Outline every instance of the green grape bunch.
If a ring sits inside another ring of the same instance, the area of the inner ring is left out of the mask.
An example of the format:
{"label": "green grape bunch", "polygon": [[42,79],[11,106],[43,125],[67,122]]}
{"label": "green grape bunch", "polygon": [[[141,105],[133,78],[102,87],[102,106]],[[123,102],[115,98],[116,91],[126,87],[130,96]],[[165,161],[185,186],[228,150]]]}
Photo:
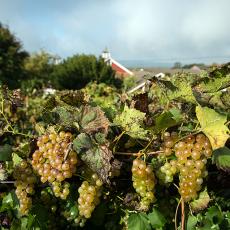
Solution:
{"label": "green grape bunch", "polygon": [[137,158],[133,161],[132,170],[132,176],[133,186],[137,193],[141,196],[140,209],[148,209],[150,204],[154,202],[155,198],[154,193],[154,189],[156,184],[156,180],[151,166],[145,164],[147,163],[142,160]]}
{"label": "green grape bunch", "polygon": [[78,202],[79,213],[79,217],[75,219],[75,223],[79,224],[79,226],[83,227],[85,223],[86,219],[88,219],[90,218],[92,213],[95,208],[100,202],[100,197],[102,194],[102,187],[103,183],[102,182],[99,178],[97,174],[93,174],[90,182],[86,181],[83,181],[82,185],[79,187],[78,191],[79,195]]}
{"label": "green grape bunch", "polygon": [[179,191],[181,196],[185,202],[189,202],[193,199],[197,198],[197,193],[201,190],[201,186],[203,182],[203,178],[207,176],[208,172],[207,173],[206,167],[207,159],[212,156],[212,149],[209,140],[205,135],[201,134],[197,134],[196,136],[190,136],[179,142],[174,146],[175,152],[177,159],[177,166],[179,173]]}
{"label": "green grape bunch", "polygon": [[33,173],[33,171],[30,165],[27,161],[23,160],[15,169],[13,173],[13,175],[15,179],[15,184],[16,190],[15,192],[19,200],[20,205],[19,210],[22,216],[23,215],[28,215],[29,209],[31,208],[32,204],[32,200],[31,196],[34,192],[34,185],[36,181],[36,177]]}

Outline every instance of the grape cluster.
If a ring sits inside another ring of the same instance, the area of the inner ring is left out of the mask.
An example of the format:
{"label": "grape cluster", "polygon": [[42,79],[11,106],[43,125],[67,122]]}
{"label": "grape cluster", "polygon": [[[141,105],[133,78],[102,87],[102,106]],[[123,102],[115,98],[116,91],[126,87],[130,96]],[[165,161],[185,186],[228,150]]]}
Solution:
{"label": "grape cluster", "polygon": [[172,132],[171,135],[169,132],[165,132],[163,138],[163,144],[161,148],[159,149],[162,151],[164,151],[159,155],[162,156],[166,156],[164,157],[170,156],[173,152],[173,147],[175,143],[178,139],[178,134],[176,132]]}
{"label": "grape cluster", "polygon": [[75,219],[75,223],[79,224],[82,228],[83,227],[86,220],[86,219],[90,218],[92,213],[95,208],[99,203],[100,200],[99,199],[102,193],[101,192],[102,181],[99,179],[97,174],[94,174],[93,173],[91,182],[85,181],[84,180],[81,186],[80,186],[78,190],[79,194],[78,202],[79,212],[79,217]]}
{"label": "grape cluster", "polygon": [[149,205],[154,201],[154,189],[156,182],[152,167],[146,164],[143,160],[139,159],[135,159],[133,162],[132,169],[132,176],[133,186],[138,194],[141,196],[141,207],[143,207],[143,209],[148,209]]}
{"label": "grape cluster", "polygon": [[167,162],[162,166],[160,168],[156,173],[157,177],[159,178],[159,182],[162,184],[165,184],[173,182],[173,177],[177,172],[178,171],[177,168],[177,162],[176,160],[172,160],[169,162]]}
{"label": "grape cluster", "polygon": [[33,153],[32,166],[38,173],[41,177],[41,182],[43,183],[48,182],[52,183],[53,191],[56,197],[60,197],[65,200],[69,192],[69,187],[68,183],[64,183],[64,187],[62,190],[62,182],[67,178],[71,178],[73,174],[76,170],[77,158],[76,152],[71,150],[72,138],[72,133],[62,131],[58,133],[53,132],[42,136],[38,140],[36,145],[40,148]]}
{"label": "grape cluster", "polygon": [[15,168],[13,175],[16,181],[15,182],[16,191],[15,192],[19,200],[20,206],[19,210],[22,215],[27,215],[30,208],[32,204],[32,198],[29,196],[27,195],[32,195],[34,192],[34,183],[36,182],[36,178],[34,174],[33,173],[31,166],[24,160],[20,163],[20,165]]}
{"label": "grape cluster", "polygon": [[174,146],[175,150],[175,154],[177,158],[177,167],[180,173],[179,180],[180,180],[179,185],[179,191],[181,195],[185,202],[187,202],[197,197],[197,192],[201,189],[201,185],[203,182],[203,178],[208,175],[205,167],[208,158],[212,157],[212,150],[211,145],[207,137],[203,134],[199,134],[195,136],[190,136],[183,140],[179,142]]}

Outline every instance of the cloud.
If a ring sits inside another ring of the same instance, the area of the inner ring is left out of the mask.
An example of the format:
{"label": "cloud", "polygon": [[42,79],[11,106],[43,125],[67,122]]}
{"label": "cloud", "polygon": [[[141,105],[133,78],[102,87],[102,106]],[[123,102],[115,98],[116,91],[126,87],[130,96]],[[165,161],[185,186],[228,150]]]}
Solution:
{"label": "cloud", "polygon": [[0,21],[7,23],[10,27],[24,43],[26,49],[34,51],[44,48],[51,52],[64,56],[68,56],[77,53],[92,53],[98,55],[105,46],[108,46],[115,58],[122,59],[152,59],[158,61],[173,60],[221,60],[226,58],[230,53],[230,23],[230,14],[227,12],[230,7],[230,1],[226,0],[196,0],[190,1],[172,0],[124,0],[103,0],[95,1],[91,0],[79,1],[40,1],[32,4],[31,1],[8,0],[4,1],[0,9]]}

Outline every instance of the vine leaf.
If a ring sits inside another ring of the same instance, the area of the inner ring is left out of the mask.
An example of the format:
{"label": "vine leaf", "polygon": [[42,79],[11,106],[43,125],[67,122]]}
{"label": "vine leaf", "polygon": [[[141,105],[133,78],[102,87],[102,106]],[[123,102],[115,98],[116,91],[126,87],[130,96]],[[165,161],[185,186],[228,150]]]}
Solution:
{"label": "vine leaf", "polygon": [[82,129],[83,132],[88,133],[95,133],[99,131],[106,134],[108,133],[109,124],[110,124],[108,119],[107,118],[104,114],[104,113],[99,107],[83,106],[80,110],[80,119],[79,124]]}
{"label": "vine leaf", "polygon": [[131,214],[128,219],[128,230],[151,230],[151,226],[149,222],[147,214],[143,213],[134,213],[136,214]]}
{"label": "vine leaf", "polygon": [[0,161],[10,161],[12,158],[12,146],[8,144],[6,144],[1,146],[0,147]]}
{"label": "vine leaf", "polygon": [[156,127],[155,125],[157,131],[160,131],[167,128],[172,127],[176,125],[181,121],[183,117],[179,110],[175,108],[172,108],[172,109],[163,113],[156,117],[155,121],[156,125]]}
{"label": "vine leaf", "polygon": [[226,171],[230,171],[230,149],[226,147],[225,147],[217,149],[213,153],[213,159],[218,168],[223,170]]}
{"label": "vine leaf", "polygon": [[207,107],[196,106],[196,115],[199,122],[201,126],[202,130],[209,139],[211,143],[213,150],[223,147],[225,143],[229,137],[229,130],[227,126],[225,124],[227,121],[227,116],[222,114],[217,113],[216,111]]}
{"label": "vine leaf", "polygon": [[205,190],[199,193],[199,197],[195,200],[193,200],[190,204],[190,208],[191,206],[192,211],[197,212],[206,208],[207,208],[208,205],[210,201],[210,199],[209,195],[206,188]]}
{"label": "vine leaf", "polygon": [[221,211],[218,207],[214,206],[212,207],[210,207],[206,213],[206,218],[213,223],[216,222],[219,224],[221,223],[223,219],[223,215]]}
{"label": "vine leaf", "polygon": [[109,173],[111,169],[111,164],[110,162],[112,158],[112,151],[108,148],[108,144],[106,143],[102,145],[98,145],[97,143],[93,143],[89,135],[84,133],[80,133],[74,140],[73,143],[73,147],[76,152],[77,152],[81,159],[92,171],[96,172],[105,183],[109,183],[108,179]]}
{"label": "vine leaf", "polygon": [[188,217],[187,224],[187,228],[185,229],[190,230],[196,230],[196,225],[198,222],[197,217],[189,215]]}
{"label": "vine leaf", "polygon": [[141,112],[140,111],[133,108],[129,108],[126,104],[123,111],[121,114],[116,116],[114,120],[114,124],[120,126],[127,134],[135,139],[137,138],[138,139],[149,140],[149,132],[143,128],[143,122],[145,118],[145,113]]}
{"label": "vine leaf", "polygon": [[166,221],[165,217],[155,208],[153,208],[152,212],[148,214],[148,218],[150,222],[152,227],[155,228],[161,228],[165,225]]}

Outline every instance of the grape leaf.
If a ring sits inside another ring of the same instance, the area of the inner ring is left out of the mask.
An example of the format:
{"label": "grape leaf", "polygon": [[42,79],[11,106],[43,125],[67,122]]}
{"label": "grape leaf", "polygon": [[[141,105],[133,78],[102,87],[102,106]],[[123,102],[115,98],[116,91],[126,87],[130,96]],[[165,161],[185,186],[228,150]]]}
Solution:
{"label": "grape leaf", "polygon": [[198,222],[197,218],[194,216],[189,215],[188,217],[187,224],[187,228],[185,229],[190,230],[196,230],[196,225]]}
{"label": "grape leaf", "polygon": [[153,208],[152,212],[148,214],[148,218],[150,222],[152,227],[155,228],[161,228],[165,225],[166,221],[165,217],[155,208]]}
{"label": "grape leaf", "polygon": [[215,224],[219,224],[221,223],[223,219],[223,215],[221,211],[218,207],[214,206],[212,207],[210,207],[206,213],[206,217],[207,219]]}
{"label": "grape leaf", "polygon": [[89,149],[93,147],[93,143],[92,142],[90,136],[84,133],[82,133],[78,135],[73,141],[73,146],[74,150],[79,154],[82,154],[83,153]]}
{"label": "grape leaf", "polygon": [[179,110],[175,109],[170,109],[172,110],[163,113],[156,117],[155,122],[155,127],[157,131],[160,131],[167,128],[172,127],[176,125],[182,120],[182,116]]}
{"label": "grape leaf", "polygon": [[10,161],[12,158],[12,146],[8,144],[6,144],[1,146],[0,147],[0,161]]}
{"label": "grape leaf", "polygon": [[137,213],[135,214],[131,214],[128,219],[128,230],[151,230],[151,228],[148,218],[147,214],[143,213]]}
{"label": "grape leaf", "polygon": [[221,169],[225,171],[230,171],[230,149],[226,147],[221,148],[217,149],[213,152],[213,160],[219,169]]}
{"label": "grape leaf", "polygon": [[199,193],[199,197],[195,200],[194,199],[191,203],[190,201],[190,206],[192,210],[192,211],[197,212],[206,208],[207,208],[208,205],[210,201],[210,198],[208,193],[206,189],[205,190]]}
{"label": "grape leaf", "polygon": [[140,111],[133,108],[129,108],[126,104],[123,111],[120,115],[117,115],[114,120],[114,124],[119,126],[130,136],[134,138],[146,140],[149,140],[149,136],[150,136],[149,132],[143,128],[143,122],[145,118],[145,113],[140,112]]}
{"label": "grape leaf", "polygon": [[74,139],[73,143],[73,147],[76,152],[77,152],[81,159],[92,171],[96,172],[105,183],[109,183],[108,179],[109,173],[111,169],[111,164],[110,162],[113,156],[112,152],[108,147],[108,143],[104,143],[103,145],[99,145],[98,143],[93,143],[89,135],[85,134],[86,133],[81,133]]}
{"label": "grape leaf", "polygon": [[80,109],[79,118],[80,116],[79,124],[82,129],[82,132],[91,133],[95,133],[99,131],[106,134],[108,133],[109,123],[110,125],[109,121],[104,114],[104,112],[98,107],[84,106]]}
{"label": "grape leaf", "polygon": [[209,139],[211,143],[213,150],[223,147],[225,143],[229,137],[229,130],[227,126],[225,124],[227,121],[227,116],[222,114],[217,113],[216,111],[207,107],[196,106],[196,115],[199,122],[202,130]]}
{"label": "grape leaf", "polygon": [[172,80],[173,85],[176,86],[177,89],[173,91],[169,91],[168,94],[169,99],[172,100],[178,100],[178,99],[182,101],[189,102],[195,104],[197,103],[195,97],[194,97],[192,89],[190,84],[189,83],[188,79],[186,77],[180,76],[175,75],[173,79]]}
{"label": "grape leaf", "polygon": [[18,200],[14,192],[9,192],[8,194],[3,197],[0,208],[0,212],[6,211],[10,209],[15,209],[18,205]]}

